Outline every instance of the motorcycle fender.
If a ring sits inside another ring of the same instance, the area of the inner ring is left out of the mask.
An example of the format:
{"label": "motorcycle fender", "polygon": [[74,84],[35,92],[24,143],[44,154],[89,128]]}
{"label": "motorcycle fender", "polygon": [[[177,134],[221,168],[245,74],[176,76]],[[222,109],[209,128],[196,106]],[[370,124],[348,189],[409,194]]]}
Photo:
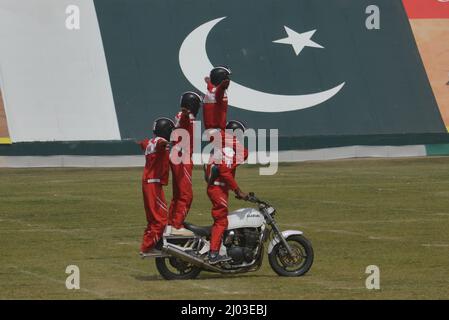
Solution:
{"label": "motorcycle fender", "polygon": [[[303,233],[302,231],[294,230],[287,230],[282,232],[283,237],[286,239],[290,236],[295,235],[302,235]],[[276,238],[272,239],[268,247],[268,254],[270,254],[274,247],[274,246],[280,242],[280,240],[278,237],[274,237]]]}

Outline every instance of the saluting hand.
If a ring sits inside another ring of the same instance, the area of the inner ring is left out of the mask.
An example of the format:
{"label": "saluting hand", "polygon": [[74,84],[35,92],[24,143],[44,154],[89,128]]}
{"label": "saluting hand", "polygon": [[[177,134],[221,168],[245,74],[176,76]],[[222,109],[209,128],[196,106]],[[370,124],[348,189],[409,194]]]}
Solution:
{"label": "saluting hand", "polygon": [[228,79],[226,79],[222,81],[221,86],[225,89],[227,89],[228,88],[230,84],[230,80]]}
{"label": "saluting hand", "polygon": [[188,109],[185,107],[181,107],[181,112],[185,115],[189,114],[189,109]]}

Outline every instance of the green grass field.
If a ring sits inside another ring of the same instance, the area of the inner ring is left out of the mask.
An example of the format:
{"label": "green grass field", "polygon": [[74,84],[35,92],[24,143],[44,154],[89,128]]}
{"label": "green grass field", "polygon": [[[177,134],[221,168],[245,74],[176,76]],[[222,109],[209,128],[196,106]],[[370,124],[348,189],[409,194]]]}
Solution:
{"label": "green grass field", "polygon": [[[277,219],[282,229],[301,229],[312,242],[315,250],[315,261],[308,275],[298,278],[281,278],[270,269],[267,259],[259,272],[232,276],[226,276],[203,272],[197,280],[181,281],[164,281],[158,274],[152,260],[141,260],[138,256],[139,246],[145,222],[140,185],[141,169],[0,169],[0,299],[283,299],[449,299],[449,158],[422,158],[401,160],[350,160],[282,165],[276,176],[259,176],[257,167],[242,166],[237,173],[244,191],[252,191],[278,208]],[[195,199],[188,220],[195,223],[206,224],[211,222],[209,202],[200,169],[194,172]],[[72,264],[79,266],[81,274],[81,290],[67,290],[65,286],[65,268]],[[380,269],[380,290],[366,290],[365,285],[365,267],[376,264]],[[231,209],[248,205],[233,199]],[[171,187],[166,187],[166,197],[170,199]]]}

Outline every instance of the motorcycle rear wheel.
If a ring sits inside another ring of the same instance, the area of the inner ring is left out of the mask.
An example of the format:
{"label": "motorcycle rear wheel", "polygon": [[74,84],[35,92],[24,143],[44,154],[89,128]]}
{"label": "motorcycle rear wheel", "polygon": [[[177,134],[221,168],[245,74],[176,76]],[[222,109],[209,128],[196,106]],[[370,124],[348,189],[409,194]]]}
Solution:
{"label": "motorcycle rear wheel", "polygon": [[187,263],[177,258],[171,257],[167,258],[155,258],[156,267],[159,272],[164,279],[169,280],[185,280],[194,279],[200,274],[201,270],[197,267]]}
{"label": "motorcycle rear wheel", "polygon": [[269,255],[269,262],[272,269],[280,276],[293,277],[301,276],[308,272],[312,265],[314,258],[314,254],[311,242],[301,235],[293,235],[286,239],[293,251],[295,257],[291,257],[288,253],[284,245],[280,242],[273,247],[273,249]]}

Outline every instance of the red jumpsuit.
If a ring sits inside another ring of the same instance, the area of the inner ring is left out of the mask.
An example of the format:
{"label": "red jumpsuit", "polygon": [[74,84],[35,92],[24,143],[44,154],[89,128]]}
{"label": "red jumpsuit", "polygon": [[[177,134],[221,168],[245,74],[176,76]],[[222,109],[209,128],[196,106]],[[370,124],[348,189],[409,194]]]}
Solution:
{"label": "red jumpsuit", "polygon": [[227,119],[228,99],[226,91],[229,85],[229,80],[225,80],[219,86],[215,86],[210,82],[208,82],[207,87],[207,92],[203,100],[203,117],[205,129],[221,129],[223,133],[226,127]]}
{"label": "red jumpsuit", "polygon": [[141,147],[145,152],[145,157],[146,161],[142,179],[142,186],[144,205],[148,224],[143,236],[143,240],[141,246],[141,251],[146,252],[154,247],[162,236],[168,221],[168,211],[163,189],[163,186],[168,184],[169,166],[169,152],[168,141],[161,137],[155,137],[150,140],[146,139],[140,143]]}
{"label": "red jumpsuit", "polygon": [[223,148],[223,157],[220,162],[215,162],[212,158],[207,166],[206,173],[209,177],[211,168],[214,163],[218,168],[219,174],[218,178],[207,188],[207,193],[212,203],[212,208],[211,212],[214,222],[211,233],[210,246],[210,251],[219,251],[223,234],[228,225],[228,198],[229,190],[234,191],[239,188],[237,183],[235,180],[235,175],[237,166],[245,161],[248,156],[248,152],[242,145],[243,157],[239,153],[242,151],[237,150],[239,144],[234,140],[233,148],[227,147]]}
{"label": "red jumpsuit", "polygon": [[192,178],[193,164],[192,160],[193,148],[193,128],[195,117],[190,113],[185,113],[179,112],[175,118],[175,127],[184,129],[189,133],[190,139],[190,150],[182,150],[176,143],[172,150],[177,151],[181,154],[183,160],[181,163],[177,164],[170,161],[170,165],[172,173],[172,178],[173,198],[172,198],[169,210],[169,224],[178,229],[182,228],[186,216],[190,209],[193,197],[192,184]]}
{"label": "red jumpsuit", "polygon": [[[219,251],[222,236],[227,227],[228,223],[227,217],[228,213],[228,197],[229,189],[236,190],[238,186],[234,178],[235,174],[235,167],[226,165],[224,161],[219,161],[218,165],[220,176],[215,180],[214,184],[208,186],[207,193],[212,203],[212,215],[214,222],[210,243],[210,251]],[[205,129],[221,129],[223,152],[225,151],[225,131],[227,119],[228,99],[226,91],[229,85],[229,80],[225,80],[220,85],[214,86],[209,80],[207,84],[207,92],[203,100],[203,118]],[[206,173],[209,177],[212,164],[215,162],[212,158],[207,167]]]}

